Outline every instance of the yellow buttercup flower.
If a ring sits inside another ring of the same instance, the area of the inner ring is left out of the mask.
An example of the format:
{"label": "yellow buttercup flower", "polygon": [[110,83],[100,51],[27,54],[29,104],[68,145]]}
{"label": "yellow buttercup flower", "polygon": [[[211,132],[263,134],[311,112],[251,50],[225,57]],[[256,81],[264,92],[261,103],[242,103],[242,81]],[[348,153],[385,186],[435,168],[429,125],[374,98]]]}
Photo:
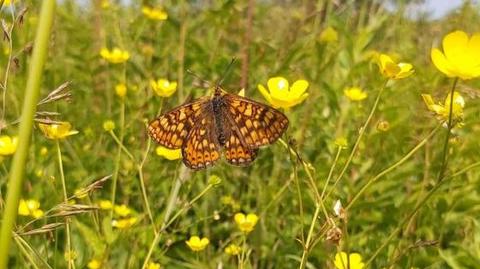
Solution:
{"label": "yellow buttercup flower", "polygon": [[165,20],[168,18],[168,14],[162,9],[158,8],[154,8],[146,6],[143,6],[142,9],[142,13],[148,18],[152,20],[158,20],[160,21]]}
{"label": "yellow buttercup flower", "polygon": [[282,108],[287,109],[296,105],[304,101],[308,97],[308,93],[305,92],[310,84],[305,80],[296,80],[290,88],[288,80],[282,77],[273,77],[268,80],[267,84],[268,90],[261,84],[257,85],[259,90],[265,98],[273,107],[278,108]]}
{"label": "yellow buttercup flower", "polygon": [[2,135],[1,137],[0,135],[0,156],[6,156],[14,154],[16,150],[18,144],[18,140],[17,137],[11,137],[6,135]]}
{"label": "yellow buttercup flower", "polygon": [[356,253],[352,253],[347,257],[347,253],[343,252],[342,252],[335,254],[335,259],[334,264],[337,269],[361,269],[366,265],[362,262],[362,258],[360,254]]}
{"label": "yellow buttercup flower", "polygon": [[225,249],[224,252],[229,255],[235,256],[240,254],[241,250],[241,249],[238,245],[231,243],[233,244],[229,244]]}
{"label": "yellow buttercup flower", "polygon": [[193,251],[200,251],[206,248],[206,247],[209,243],[210,242],[208,238],[204,237],[200,239],[198,236],[191,236],[189,240],[187,241],[186,242],[187,246]]}
{"label": "yellow buttercup flower", "polygon": [[127,229],[131,227],[137,223],[138,219],[137,217],[129,217],[131,218],[116,219],[112,220],[112,227],[114,227],[120,229]]}
{"label": "yellow buttercup flower", "polygon": [[398,63],[394,62],[390,56],[385,54],[380,54],[377,59],[377,63],[379,67],[381,74],[385,77],[396,80],[399,79],[405,78],[413,74],[414,72],[413,66],[409,63]]}
{"label": "yellow buttercup flower", "polygon": [[111,120],[107,120],[103,122],[103,129],[108,132],[114,130],[115,128],[115,123]]}
{"label": "yellow buttercup flower", "polygon": [[480,76],[480,33],[473,34],[470,38],[464,31],[455,31],[445,36],[443,40],[443,52],[436,48],[431,49],[431,58],[435,66],[443,73],[449,77],[458,77],[465,80],[475,78]]}
{"label": "yellow buttercup flower", "polygon": [[126,62],[130,57],[130,55],[128,51],[122,50],[119,48],[113,48],[110,52],[110,50],[106,48],[102,48],[100,52],[101,57],[108,61],[108,62],[116,64]]}
{"label": "yellow buttercup flower", "polygon": [[242,213],[236,213],[234,217],[235,222],[236,222],[238,227],[242,232],[247,233],[251,232],[254,228],[259,219],[257,215],[252,213],[246,215]]}
{"label": "yellow buttercup flower", "polygon": [[125,217],[131,214],[132,212],[132,211],[128,206],[124,205],[115,205],[114,208],[114,212],[118,215],[122,217]]}
{"label": "yellow buttercup flower", "polygon": [[113,208],[113,205],[111,201],[109,200],[101,200],[98,202],[98,206],[102,209],[105,210],[109,210]]}
{"label": "yellow buttercup flower", "polygon": [[320,33],[319,41],[327,43],[331,42],[335,42],[338,41],[338,34],[336,30],[332,27],[329,26]]}
{"label": "yellow buttercup flower", "polygon": [[344,137],[339,137],[335,139],[334,144],[339,147],[343,149],[347,148],[348,144],[347,139]]}
{"label": "yellow buttercup flower", "polygon": [[62,139],[72,135],[74,135],[78,133],[79,132],[75,130],[71,130],[72,126],[69,122],[59,122],[61,123],[51,124],[47,124],[39,123],[39,127],[46,138],[56,140],[58,139]]}
{"label": "yellow buttercup flower", "polygon": [[[436,104],[430,94],[422,94],[422,98],[430,111],[434,112],[438,119],[443,122],[448,122],[449,118],[450,110],[450,105],[451,97],[450,92],[445,99],[443,104],[440,103]],[[453,96],[452,117],[453,126],[458,125],[458,127],[461,127],[463,123],[463,112],[465,104],[465,101],[461,94],[455,91]]]}
{"label": "yellow buttercup flower", "polygon": [[147,269],[160,269],[161,267],[159,263],[149,262],[148,267],[147,265]]}
{"label": "yellow buttercup flower", "polygon": [[153,80],[150,81],[150,85],[154,91],[158,96],[165,97],[169,97],[174,94],[177,88],[177,82],[172,82],[166,79],[158,79],[157,81]]}
{"label": "yellow buttercup flower", "polygon": [[156,149],[156,154],[169,160],[176,160],[182,158],[182,156],[181,149],[169,149],[162,146],[158,146]]}
{"label": "yellow buttercup flower", "polygon": [[87,268],[92,269],[100,269],[102,265],[101,261],[100,261],[96,259],[93,259],[89,261],[87,265]]}
{"label": "yellow buttercup flower", "polygon": [[124,83],[120,83],[115,86],[115,91],[118,97],[123,98],[125,97],[127,92],[127,88],[125,84]]}
{"label": "yellow buttercup flower", "polygon": [[360,88],[358,87],[349,87],[344,89],[344,94],[349,100],[354,101],[361,101],[367,98],[367,93]]}
{"label": "yellow buttercup flower", "polygon": [[110,3],[109,0],[102,0],[101,3],[101,8],[106,9],[110,7]]}
{"label": "yellow buttercup flower", "polygon": [[31,199],[26,200],[22,199],[19,202],[18,213],[19,215],[26,216],[31,216],[35,218],[39,218],[43,216],[44,212],[40,209],[40,205],[39,201]]}

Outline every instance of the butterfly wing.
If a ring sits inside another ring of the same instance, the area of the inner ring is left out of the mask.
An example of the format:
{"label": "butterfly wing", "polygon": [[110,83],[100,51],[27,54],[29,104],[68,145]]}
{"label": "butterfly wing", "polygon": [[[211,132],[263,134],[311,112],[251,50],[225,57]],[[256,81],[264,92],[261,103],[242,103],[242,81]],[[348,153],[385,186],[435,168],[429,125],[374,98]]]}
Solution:
{"label": "butterfly wing", "polygon": [[219,145],[215,130],[214,116],[211,111],[206,110],[197,118],[196,123],[189,133],[185,144],[182,148],[183,163],[188,167],[195,170],[202,169],[213,165],[220,157],[220,145]]}
{"label": "butterfly wing", "polygon": [[227,114],[233,119],[234,123],[238,128],[241,137],[250,148],[258,148],[258,147],[273,143],[285,132],[288,127],[289,122],[287,117],[281,112],[271,107],[243,97],[236,95],[225,93],[224,97]]}
{"label": "butterfly wing", "polygon": [[163,114],[148,124],[148,133],[156,142],[165,147],[171,149],[176,149],[181,148],[194,125],[197,120],[202,114],[208,101],[208,98],[201,98],[189,103],[185,104]]}
{"label": "butterfly wing", "polygon": [[257,155],[258,149],[250,146],[246,143],[245,138],[240,131],[234,120],[230,114],[226,114],[223,118],[222,125],[222,129],[224,133],[225,137],[224,150],[224,156],[228,163],[239,166],[246,166],[253,162]]}

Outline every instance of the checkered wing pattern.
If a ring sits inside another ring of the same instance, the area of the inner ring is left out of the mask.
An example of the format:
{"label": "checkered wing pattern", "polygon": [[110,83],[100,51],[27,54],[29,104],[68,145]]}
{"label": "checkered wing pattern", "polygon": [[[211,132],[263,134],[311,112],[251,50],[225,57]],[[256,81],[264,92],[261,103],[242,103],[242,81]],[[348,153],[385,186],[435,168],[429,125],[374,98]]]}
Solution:
{"label": "checkered wing pattern", "polygon": [[170,149],[177,149],[182,147],[185,143],[187,137],[197,121],[203,114],[205,110],[205,106],[208,105],[209,97],[204,97],[196,100],[190,103],[185,104],[165,113],[154,120],[148,125],[148,134],[159,144]]}
{"label": "checkered wing pattern", "polygon": [[220,147],[215,129],[215,126],[213,117],[213,113],[209,113],[205,112],[197,119],[197,123],[189,133],[184,145],[182,148],[182,153],[183,161],[187,167],[196,170],[205,168],[214,164],[220,157]]}
{"label": "checkered wing pattern", "polygon": [[289,122],[286,116],[279,111],[271,107],[237,95],[229,94],[225,94],[224,98],[226,106],[227,113],[233,120],[233,124],[236,126],[238,138],[251,148],[258,148],[262,146],[274,143],[286,130],[288,127]]}

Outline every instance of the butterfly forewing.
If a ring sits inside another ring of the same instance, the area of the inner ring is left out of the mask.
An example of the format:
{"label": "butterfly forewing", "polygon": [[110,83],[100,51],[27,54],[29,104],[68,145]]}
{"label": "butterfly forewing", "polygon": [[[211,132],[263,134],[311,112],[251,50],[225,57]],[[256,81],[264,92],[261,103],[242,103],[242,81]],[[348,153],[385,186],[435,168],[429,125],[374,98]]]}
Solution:
{"label": "butterfly forewing", "polygon": [[226,106],[226,110],[233,119],[243,139],[247,145],[253,148],[257,148],[275,142],[284,132],[288,127],[289,122],[286,116],[278,110],[260,103],[232,94],[225,94],[224,98]]}
{"label": "butterfly forewing", "polygon": [[198,118],[202,115],[204,108],[208,103],[209,99],[207,98],[202,98],[178,107],[160,116],[151,122],[148,127],[148,133],[155,141],[166,148],[175,149],[181,148],[184,144],[186,139]]}

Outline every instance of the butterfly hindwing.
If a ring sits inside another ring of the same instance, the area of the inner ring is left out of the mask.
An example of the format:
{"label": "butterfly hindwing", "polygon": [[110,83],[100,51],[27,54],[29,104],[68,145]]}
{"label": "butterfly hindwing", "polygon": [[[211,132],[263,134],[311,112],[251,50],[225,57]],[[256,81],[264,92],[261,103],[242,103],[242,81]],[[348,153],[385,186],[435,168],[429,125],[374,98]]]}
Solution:
{"label": "butterfly hindwing", "polygon": [[238,126],[235,122],[230,114],[225,114],[222,123],[222,127],[224,134],[225,138],[224,149],[224,156],[228,163],[239,166],[244,166],[248,165],[254,161],[257,155],[258,149],[253,147],[249,146],[245,140],[244,136],[242,135]]}
{"label": "butterfly hindwing", "polygon": [[275,142],[284,132],[288,127],[289,122],[286,116],[279,111],[273,108],[246,98],[240,96],[226,93],[224,97],[227,111],[233,119],[239,130],[246,144],[253,148],[257,148]]}
{"label": "butterfly hindwing", "polygon": [[208,101],[208,98],[201,98],[189,103],[185,104],[165,113],[149,123],[148,128],[148,133],[156,142],[165,147],[171,149],[176,149],[181,148],[198,117],[203,113],[204,108]]}
{"label": "butterfly hindwing", "polygon": [[205,168],[214,164],[220,157],[220,147],[216,135],[213,117],[212,113],[204,112],[197,119],[196,123],[189,133],[184,145],[182,147],[182,155],[184,164],[188,167],[195,170]]}

